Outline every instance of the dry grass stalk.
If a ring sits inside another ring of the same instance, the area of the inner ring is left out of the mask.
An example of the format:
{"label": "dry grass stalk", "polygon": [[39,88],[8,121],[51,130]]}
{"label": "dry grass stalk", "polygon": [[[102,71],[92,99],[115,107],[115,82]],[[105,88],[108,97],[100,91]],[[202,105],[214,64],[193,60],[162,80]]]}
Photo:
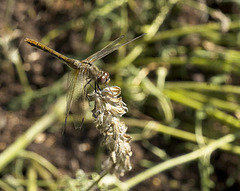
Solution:
{"label": "dry grass stalk", "polygon": [[104,137],[103,144],[106,145],[110,152],[110,154],[108,158],[103,165],[103,168],[108,170],[112,173],[114,173],[117,175],[123,176],[125,172],[131,170],[132,167],[130,162],[130,158],[132,154],[130,145],[131,137],[127,133],[126,135],[127,127],[124,122],[121,122],[120,119],[128,110],[126,104],[122,101],[122,97],[119,97],[121,93],[121,88],[117,86],[112,86],[104,88],[103,90],[96,90],[92,93],[87,95],[90,102],[94,101],[94,108],[92,112],[95,119],[96,127]]}

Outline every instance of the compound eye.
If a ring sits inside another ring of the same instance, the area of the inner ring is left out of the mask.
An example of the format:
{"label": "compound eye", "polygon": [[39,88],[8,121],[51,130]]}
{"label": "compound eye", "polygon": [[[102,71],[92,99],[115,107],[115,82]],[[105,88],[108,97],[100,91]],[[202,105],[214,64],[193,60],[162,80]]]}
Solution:
{"label": "compound eye", "polygon": [[110,76],[108,72],[104,72],[104,76],[103,74],[101,78],[101,83],[104,84],[109,83],[110,79]]}

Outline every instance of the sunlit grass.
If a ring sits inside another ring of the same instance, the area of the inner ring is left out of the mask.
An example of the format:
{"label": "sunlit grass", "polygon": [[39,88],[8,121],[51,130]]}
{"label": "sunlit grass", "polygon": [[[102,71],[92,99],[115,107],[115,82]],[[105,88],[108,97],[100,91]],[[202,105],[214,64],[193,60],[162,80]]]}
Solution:
{"label": "sunlit grass", "polygon": [[[43,132],[57,123],[63,124],[66,105],[65,97],[63,93],[65,77],[44,88],[33,90],[25,72],[18,48],[10,46],[10,42],[17,37],[13,35],[7,42],[0,40],[0,46],[5,48],[3,52],[6,61],[15,65],[17,75],[24,90],[23,94],[13,99],[8,106],[12,111],[26,109],[40,97],[45,104],[51,105],[45,114],[35,121],[32,126],[0,154],[0,172],[3,178],[0,182],[0,188],[11,191],[17,188],[35,190],[39,188],[51,190],[90,190],[97,183],[100,188],[111,190],[127,190],[160,173],[191,162],[198,163],[198,175],[201,180],[201,188],[194,187],[195,189],[206,190],[215,189],[216,183],[209,181],[214,173],[214,161],[210,160],[213,152],[219,150],[236,155],[240,155],[240,148],[238,143],[240,123],[239,119],[240,115],[239,95],[240,91],[236,79],[240,75],[239,32],[240,25],[233,15],[225,15],[221,18],[231,18],[229,25],[229,31],[221,32],[223,22],[216,20],[202,24],[189,25],[177,22],[178,17],[177,12],[187,6],[197,9],[213,17],[215,13],[214,9],[193,1],[145,1],[140,4],[130,1],[99,1],[94,5],[86,2],[86,13],[49,30],[42,38],[41,42],[48,44],[55,39],[72,31],[79,33],[84,38],[84,43],[92,48],[90,55],[96,50],[102,48],[106,42],[125,32],[128,40],[142,33],[148,33],[143,38],[119,50],[119,54],[105,59],[111,64],[96,63],[110,73],[111,77],[110,85],[116,85],[121,87],[123,100],[128,104],[129,112],[124,120],[129,129],[128,132],[136,143],[145,148],[156,156],[158,162],[145,160],[149,165],[134,164],[144,169],[138,174],[132,169],[132,178],[122,181],[113,176],[93,173],[86,174],[80,170],[76,174],[76,178],[71,178],[60,174],[54,165],[48,162],[44,158],[26,150],[39,133]],[[178,147],[185,151],[180,157],[178,152],[173,157],[167,149],[163,149],[159,142],[154,141],[160,135],[170,146],[172,139],[180,141]],[[93,117],[87,114],[84,121],[93,123]],[[70,114],[69,123],[80,119]],[[23,169],[25,163],[29,164]],[[142,161],[148,156],[143,156]]]}

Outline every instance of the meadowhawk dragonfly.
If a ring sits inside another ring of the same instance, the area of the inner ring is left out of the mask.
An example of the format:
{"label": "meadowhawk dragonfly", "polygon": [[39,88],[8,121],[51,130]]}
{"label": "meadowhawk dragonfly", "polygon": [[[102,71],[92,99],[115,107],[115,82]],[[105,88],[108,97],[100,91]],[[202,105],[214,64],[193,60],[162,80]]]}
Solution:
{"label": "meadowhawk dragonfly", "polygon": [[81,89],[85,89],[85,87],[92,81],[96,82],[95,83],[95,88],[99,83],[102,84],[106,84],[110,81],[110,77],[109,73],[101,70],[95,65],[93,63],[98,60],[104,57],[123,46],[127,44],[136,40],[146,34],[143,34],[133,39],[123,43],[119,42],[124,39],[125,36],[123,35],[119,37],[103,48],[99,51],[93,54],[87,58],[81,61],[67,57],[60,53],[52,49],[41,43],[31,39],[27,38],[25,40],[27,43],[48,53],[63,61],[72,69],[73,69],[72,73],[68,81],[67,106],[66,111],[64,127],[65,128],[67,123],[67,119],[70,111],[74,96],[76,92],[76,89],[80,90]]}

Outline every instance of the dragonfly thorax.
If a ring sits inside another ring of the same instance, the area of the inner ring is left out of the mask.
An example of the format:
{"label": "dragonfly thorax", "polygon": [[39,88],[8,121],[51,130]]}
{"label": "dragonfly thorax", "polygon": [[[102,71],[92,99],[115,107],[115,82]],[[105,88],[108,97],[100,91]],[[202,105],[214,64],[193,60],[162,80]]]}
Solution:
{"label": "dragonfly thorax", "polygon": [[88,77],[93,80],[99,83],[103,84],[107,84],[110,80],[110,76],[108,72],[104,72],[104,71],[98,69],[96,65],[89,63],[85,64],[83,61],[82,64],[81,68],[86,71],[88,72]]}

